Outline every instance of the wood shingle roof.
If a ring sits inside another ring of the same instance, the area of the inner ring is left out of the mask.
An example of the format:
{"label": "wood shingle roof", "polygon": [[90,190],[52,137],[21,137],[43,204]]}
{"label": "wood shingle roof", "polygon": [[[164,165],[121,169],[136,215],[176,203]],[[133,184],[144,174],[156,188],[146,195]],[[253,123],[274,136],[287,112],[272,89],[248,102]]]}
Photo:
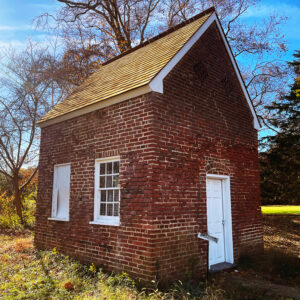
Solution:
{"label": "wood shingle roof", "polygon": [[181,24],[138,46],[102,65],[96,72],[83,82],[80,86],[75,88],[71,94],[39,120],[39,124],[97,103],[146,85],[155,77],[200,28],[215,10],[210,9]]}

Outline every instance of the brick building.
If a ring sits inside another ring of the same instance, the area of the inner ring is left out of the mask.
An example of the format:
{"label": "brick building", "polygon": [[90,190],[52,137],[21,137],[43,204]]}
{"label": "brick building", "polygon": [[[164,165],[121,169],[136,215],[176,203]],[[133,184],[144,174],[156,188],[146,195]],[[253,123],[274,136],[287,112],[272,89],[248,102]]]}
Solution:
{"label": "brick building", "polygon": [[156,278],[160,280],[171,280],[180,278],[187,272],[191,272],[196,276],[204,274],[208,270],[236,263],[240,252],[262,245],[262,223],[260,209],[259,170],[257,144],[257,131],[260,126],[239,71],[214,10],[210,9],[133,49],[107,62],[70,95],[40,120],[41,136],[37,209],[36,216],[35,243],[38,248],[49,249],[55,247],[60,251],[85,262],[92,262],[112,271],[125,271],[134,276],[147,281]]}

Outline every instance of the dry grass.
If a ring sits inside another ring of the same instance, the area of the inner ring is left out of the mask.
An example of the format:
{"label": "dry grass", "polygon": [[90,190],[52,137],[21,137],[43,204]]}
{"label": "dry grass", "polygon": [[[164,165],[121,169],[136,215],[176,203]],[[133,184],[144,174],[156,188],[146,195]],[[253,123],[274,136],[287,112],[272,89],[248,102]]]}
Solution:
{"label": "dry grass", "polygon": [[300,299],[300,261],[299,257],[300,251],[299,242],[300,216],[295,215],[283,216],[274,216],[264,215],[264,253],[259,253],[255,256],[245,255],[241,257],[238,270],[232,272],[217,274],[216,279],[220,286],[226,290],[226,296],[230,299]]}
{"label": "dry grass", "polygon": [[273,249],[282,250],[283,252],[287,252],[300,258],[300,215],[293,215],[288,216],[284,215],[277,216],[269,215],[264,215],[264,244],[266,249]]}
{"label": "dry grass", "polygon": [[135,299],[155,300],[162,299],[204,299],[209,300],[234,299],[251,299],[255,300],[274,299],[296,299],[300,293],[299,282],[297,278],[297,265],[300,266],[299,257],[299,246],[300,216],[268,216],[264,215],[264,232],[265,252],[264,256],[250,257],[245,257],[240,268],[231,272],[224,272],[213,276],[206,282],[177,282],[167,290],[160,290],[155,282],[151,290],[144,290],[140,288],[125,274],[115,276],[103,273],[91,266],[85,266],[74,260],[53,251],[38,252],[32,247],[32,233],[20,234],[9,232],[0,234],[0,299],[104,299],[108,300]]}
{"label": "dry grass", "polygon": [[177,282],[167,290],[162,290],[158,288],[158,283],[154,282],[152,288],[144,289],[136,284],[126,273],[116,275],[104,273],[93,265],[88,266],[80,264],[79,262],[59,253],[55,250],[51,251],[36,251],[32,245],[33,238],[32,234],[20,235],[16,235],[0,234],[0,299],[14,300],[15,299],[89,299],[122,300],[133,299],[150,300],[201,299],[210,300],[217,299],[219,300],[224,299],[224,292],[216,286],[210,283],[201,282],[185,283]]}

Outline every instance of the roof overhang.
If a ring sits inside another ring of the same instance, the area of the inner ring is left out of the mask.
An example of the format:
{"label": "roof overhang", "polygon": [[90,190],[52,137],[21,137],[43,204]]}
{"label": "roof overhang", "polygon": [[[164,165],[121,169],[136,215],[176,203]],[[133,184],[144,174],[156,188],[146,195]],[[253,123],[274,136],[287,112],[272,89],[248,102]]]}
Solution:
{"label": "roof overhang", "polygon": [[252,102],[249,95],[237,64],[218,18],[215,12],[214,12],[186,43],[156,76],[147,84],[143,86],[118,95],[105,100],[100,101],[96,103],[71,112],[52,119],[47,120],[43,122],[38,123],[38,126],[42,128],[51,125],[80,116],[105,107],[151,92],[163,93],[163,80],[170,72],[206,31],[214,21],[216,23],[225,46],[244,94],[253,117],[253,125],[255,129],[259,130],[261,127]]}
{"label": "roof overhang", "polygon": [[163,94],[163,80],[168,74],[183,57],[191,48],[198,40],[202,35],[211,25],[214,21],[216,23],[225,46],[228,54],[230,58],[236,74],[243,92],[248,104],[253,117],[253,125],[256,130],[262,129],[256,113],[243,79],[229,44],[226,38],[223,30],[219,20],[215,12],[214,12],[199,29],[177,53],[159,73],[152,80],[149,85],[152,90]]}
{"label": "roof overhang", "polygon": [[148,84],[143,86],[129,91],[110,98],[106,100],[100,101],[91,105],[82,108],[63,115],[57,117],[52,119],[47,120],[38,124],[39,127],[42,128],[64,121],[83,115],[103,108],[113,105],[138,96],[146,94],[152,91]]}

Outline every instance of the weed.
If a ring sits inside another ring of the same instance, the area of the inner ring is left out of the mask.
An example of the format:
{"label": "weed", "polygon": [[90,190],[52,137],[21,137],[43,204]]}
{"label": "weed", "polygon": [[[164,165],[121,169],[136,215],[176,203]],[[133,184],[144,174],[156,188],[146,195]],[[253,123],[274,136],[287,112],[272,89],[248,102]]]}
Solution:
{"label": "weed", "polygon": [[[90,299],[123,300],[127,299],[146,300],[194,300],[203,299],[207,300],[238,299],[287,299],[270,296],[268,291],[254,286],[241,286],[239,281],[232,280],[236,276],[229,273],[229,277],[224,277],[223,285],[219,280],[213,281],[215,277],[205,282],[194,281],[190,279],[183,282],[179,281],[167,288],[162,289],[158,281],[153,281],[151,288],[143,288],[141,281],[133,281],[127,273],[117,274],[104,273],[96,264],[84,265],[74,259],[62,254],[55,248],[51,251],[36,251],[32,245],[32,235],[8,235],[0,234],[0,299]],[[299,273],[300,267],[298,257],[273,248],[267,249],[264,253],[253,256],[244,253],[240,259],[241,273],[249,275],[248,277],[260,275],[273,280],[277,279],[282,285],[285,280],[286,285],[299,283]],[[191,259],[191,264],[196,262]]]}
{"label": "weed", "polygon": [[113,274],[106,279],[106,283],[111,286],[113,287],[117,286],[120,287],[126,287],[135,288],[135,284],[134,280],[131,279],[127,273],[123,272],[122,274]]}

